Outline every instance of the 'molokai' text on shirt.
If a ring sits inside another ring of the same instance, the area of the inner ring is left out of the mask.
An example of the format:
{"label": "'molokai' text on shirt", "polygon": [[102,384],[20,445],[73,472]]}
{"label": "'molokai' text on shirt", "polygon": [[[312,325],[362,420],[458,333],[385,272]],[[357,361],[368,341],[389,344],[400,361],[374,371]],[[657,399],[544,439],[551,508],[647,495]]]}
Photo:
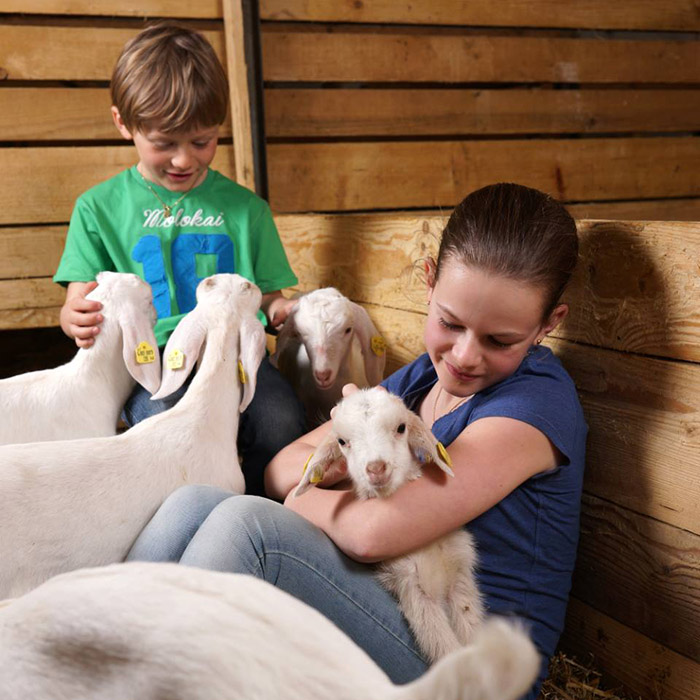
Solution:
{"label": "'molokai' text on shirt", "polygon": [[165,216],[164,209],[150,209],[144,210],[144,228],[168,228],[174,226],[217,227],[221,227],[224,222],[224,215],[220,213],[216,216],[204,216],[201,208],[196,211],[192,216],[185,216],[181,207],[175,214],[168,217]]}

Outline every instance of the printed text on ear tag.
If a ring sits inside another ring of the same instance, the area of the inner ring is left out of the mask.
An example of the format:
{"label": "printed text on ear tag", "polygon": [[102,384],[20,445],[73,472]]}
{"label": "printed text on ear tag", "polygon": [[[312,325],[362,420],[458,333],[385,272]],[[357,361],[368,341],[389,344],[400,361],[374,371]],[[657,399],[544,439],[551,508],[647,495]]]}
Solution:
{"label": "printed text on ear tag", "polygon": [[152,346],[144,340],[135,349],[136,363],[143,364],[153,363],[155,360],[155,352]]}
{"label": "printed text on ear tag", "polygon": [[370,339],[370,345],[372,350],[377,356],[381,356],[385,353],[386,349],[386,342],[382,336],[376,335]]}
{"label": "printed text on ear tag", "polygon": [[247,381],[247,376],[245,370],[241,361],[239,359],[238,364],[238,369],[239,379],[241,383],[241,384],[245,384]]}
{"label": "printed text on ear tag", "polygon": [[171,370],[178,370],[183,368],[184,364],[185,356],[183,352],[178,349],[173,349],[169,354],[167,358],[167,368]]}
{"label": "printed text on ear tag", "polygon": [[436,447],[437,447],[437,451],[439,455],[446,464],[450,467],[452,467],[452,462],[450,457],[448,453],[442,443],[438,441]]}

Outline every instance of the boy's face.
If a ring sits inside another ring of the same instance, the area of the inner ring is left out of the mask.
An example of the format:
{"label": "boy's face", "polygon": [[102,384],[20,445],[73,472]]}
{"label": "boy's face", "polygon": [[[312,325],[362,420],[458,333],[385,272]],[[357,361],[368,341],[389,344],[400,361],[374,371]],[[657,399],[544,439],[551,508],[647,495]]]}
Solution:
{"label": "boy's face", "polygon": [[215,156],[218,140],[219,126],[200,128],[178,133],[165,133],[157,129],[130,132],[123,123],[117,109],[113,106],[112,111],[115,124],[123,137],[133,141],[139,156],[138,170],[145,179],[175,192],[186,192],[198,185],[205,179],[208,167]]}

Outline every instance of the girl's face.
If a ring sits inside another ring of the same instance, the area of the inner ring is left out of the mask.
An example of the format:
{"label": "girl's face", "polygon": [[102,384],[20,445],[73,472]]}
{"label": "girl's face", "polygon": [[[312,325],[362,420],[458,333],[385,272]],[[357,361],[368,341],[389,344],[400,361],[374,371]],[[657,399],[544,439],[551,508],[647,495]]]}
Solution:
{"label": "girl's face", "polygon": [[438,281],[430,283],[428,295],[429,308],[424,335],[425,344],[443,389],[454,396],[467,397],[508,377],[517,369],[530,347],[556,326],[566,315],[569,307],[558,305],[546,321],[542,323],[542,310],[545,302],[544,291],[539,287],[500,276],[467,266],[448,258],[443,261]]}
{"label": "girl's face", "polygon": [[133,141],[139,156],[138,171],[146,180],[164,187],[174,192],[186,192],[203,182],[217,149],[219,126],[208,127],[175,134],[170,134],[154,129],[143,132],[138,131],[132,132],[126,129],[117,110],[113,107],[113,117],[117,127],[124,137]]}

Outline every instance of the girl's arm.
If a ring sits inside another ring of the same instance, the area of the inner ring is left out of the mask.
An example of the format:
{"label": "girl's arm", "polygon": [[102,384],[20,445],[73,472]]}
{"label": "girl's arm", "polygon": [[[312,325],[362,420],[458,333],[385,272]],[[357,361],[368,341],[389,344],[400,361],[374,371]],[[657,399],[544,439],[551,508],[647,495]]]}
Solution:
{"label": "girl's arm", "polygon": [[358,501],[351,491],[313,488],[297,499],[288,494],[300,477],[303,464],[330,426],[326,424],[283,450],[273,461],[276,484],[280,486],[279,497],[287,490],[286,505],[318,526],[349,556],[357,561],[372,562],[401,555],[427,544],[467,523],[497,503],[532,475],[554,467],[561,462],[561,456],[544,434],[528,424],[511,418],[491,417],[478,420],[468,426],[448,450],[453,463],[454,478],[448,477],[435,466],[427,465],[421,478],[406,484],[390,497]]}

